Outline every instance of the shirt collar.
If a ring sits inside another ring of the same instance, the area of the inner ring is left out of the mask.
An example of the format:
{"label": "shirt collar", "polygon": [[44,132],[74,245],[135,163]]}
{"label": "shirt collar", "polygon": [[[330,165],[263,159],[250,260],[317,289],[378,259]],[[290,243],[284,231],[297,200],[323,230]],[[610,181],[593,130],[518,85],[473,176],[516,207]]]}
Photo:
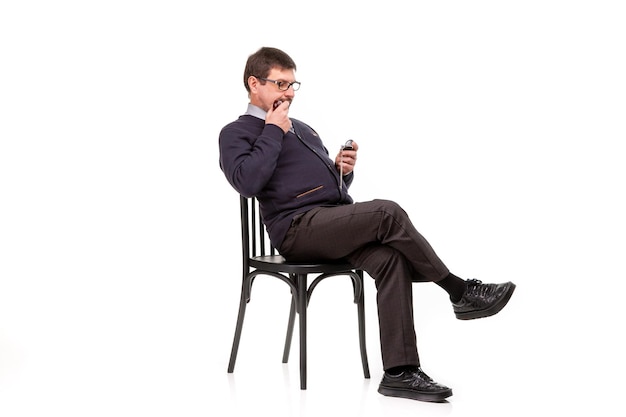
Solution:
{"label": "shirt collar", "polygon": [[266,114],[267,114],[264,110],[257,106],[250,103],[249,103],[247,108],[246,115],[251,115],[260,119],[265,120]]}

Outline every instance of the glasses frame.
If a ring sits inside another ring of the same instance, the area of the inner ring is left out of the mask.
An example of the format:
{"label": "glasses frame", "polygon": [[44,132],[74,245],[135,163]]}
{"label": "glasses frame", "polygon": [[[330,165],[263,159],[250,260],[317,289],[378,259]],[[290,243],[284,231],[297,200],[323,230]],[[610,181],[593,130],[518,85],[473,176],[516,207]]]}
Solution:
{"label": "glasses frame", "polygon": [[[286,81],[274,80],[262,77],[255,77],[260,80],[274,83],[277,87],[279,91],[286,91],[291,87],[295,91],[299,90],[301,83],[298,81],[296,81],[288,83]],[[287,87],[283,89],[280,86],[281,83],[286,83]]]}

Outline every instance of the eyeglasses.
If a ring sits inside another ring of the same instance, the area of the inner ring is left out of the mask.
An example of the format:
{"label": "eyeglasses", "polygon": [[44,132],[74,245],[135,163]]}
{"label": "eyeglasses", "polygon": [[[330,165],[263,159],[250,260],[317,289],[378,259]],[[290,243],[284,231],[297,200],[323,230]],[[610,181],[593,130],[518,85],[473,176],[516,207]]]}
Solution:
{"label": "eyeglasses", "polygon": [[296,91],[300,88],[301,83],[297,81],[291,82],[291,83],[284,81],[278,81],[260,77],[255,77],[261,80],[271,82],[275,84],[278,88],[278,89],[282,91],[287,91],[291,86],[295,92]]}

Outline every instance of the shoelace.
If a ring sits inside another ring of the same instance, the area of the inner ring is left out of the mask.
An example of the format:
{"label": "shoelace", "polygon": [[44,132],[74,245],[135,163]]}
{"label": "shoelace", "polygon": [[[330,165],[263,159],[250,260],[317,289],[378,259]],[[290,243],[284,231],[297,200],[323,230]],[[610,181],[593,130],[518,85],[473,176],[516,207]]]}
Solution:
{"label": "shoelace", "polygon": [[417,387],[421,384],[426,382],[427,383],[433,383],[433,380],[419,368],[413,372],[418,375],[419,378],[416,378],[411,381],[411,385],[415,387]]}
{"label": "shoelace", "polygon": [[468,294],[476,295],[481,296],[487,296],[491,289],[491,287],[487,285],[482,285],[482,281],[477,279],[472,279],[468,280]]}

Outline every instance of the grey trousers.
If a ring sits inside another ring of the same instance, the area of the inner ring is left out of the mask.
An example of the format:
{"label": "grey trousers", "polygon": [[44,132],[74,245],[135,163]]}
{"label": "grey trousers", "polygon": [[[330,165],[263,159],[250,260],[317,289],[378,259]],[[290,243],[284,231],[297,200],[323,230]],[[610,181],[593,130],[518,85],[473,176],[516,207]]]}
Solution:
{"label": "grey trousers", "polygon": [[357,269],[362,269],[375,280],[382,356],[384,369],[405,365],[419,365],[419,361],[413,316],[412,281],[439,281],[448,275],[449,271],[430,245],[414,227],[405,211],[397,203],[386,200],[374,200],[347,205],[316,208],[295,217],[279,251],[289,261],[328,261],[346,259]]}

